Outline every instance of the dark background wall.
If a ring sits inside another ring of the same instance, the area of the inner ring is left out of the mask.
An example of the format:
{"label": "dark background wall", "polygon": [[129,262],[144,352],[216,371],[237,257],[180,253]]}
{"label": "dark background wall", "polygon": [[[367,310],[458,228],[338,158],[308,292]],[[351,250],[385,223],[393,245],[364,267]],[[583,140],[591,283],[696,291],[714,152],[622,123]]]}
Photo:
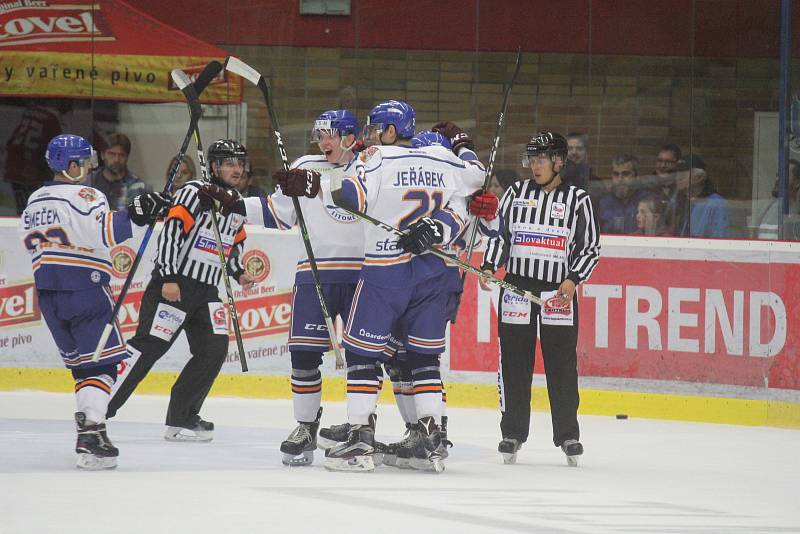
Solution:
{"label": "dark background wall", "polygon": [[[561,1],[363,2],[353,0],[350,17],[300,16],[297,1],[220,1],[166,2],[138,0],[132,4],[186,32],[226,48],[270,76],[278,112],[292,158],[309,150],[305,135],[314,117],[323,109],[350,107],[362,117],[379,99],[406,99],[418,111],[418,123],[424,128],[443,118],[461,122],[472,132],[485,156],[494,131],[503,92],[511,74],[517,45],[524,51],[523,67],[515,85],[498,163],[502,166],[518,167],[518,155],[529,135],[541,129],[587,132],[590,137],[592,161],[598,175],[608,176],[611,157],[625,151],[639,156],[643,172],[652,171],[658,146],[668,141],[704,156],[722,193],[733,200],[751,198],[754,111],[777,111],[779,22],[779,0],[567,0]],[[250,108],[248,138],[258,168],[270,171],[275,160],[260,94],[248,87],[245,93]],[[795,9],[794,28],[800,28],[800,9]],[[794,39],[795,57],[800,57],[800,39]],[[792,68],[796,88],[800,69]]]}

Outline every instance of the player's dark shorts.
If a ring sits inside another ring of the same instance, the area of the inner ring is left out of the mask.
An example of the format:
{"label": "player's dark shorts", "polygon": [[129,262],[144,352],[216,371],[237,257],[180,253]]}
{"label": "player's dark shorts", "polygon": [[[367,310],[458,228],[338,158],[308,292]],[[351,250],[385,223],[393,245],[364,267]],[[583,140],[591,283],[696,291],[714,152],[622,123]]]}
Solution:
{"label": "player's dark shorts", "polygon": [[114,302],[108,287],[98,286],[89,289],[70,291],[38,290],[38,296],[40,309],[67,368],[72,369],[81,369],[116,363],[128,356],[123,338],[116,322],[98,362],[93,362],[92,358],[104,328],[111,317]]}
{"label": "player's dark shorts", "polygon": [[[314,285],[308,284],[295,285],[293,297],[289,344],[290,351],[325,352],[330,350],[329,336],[317,292]],[[330,314],[333,319],[338,315],[345,321],[348,316],[356,288],[356,283],[331,283],[322,285],[323,294]]]}
{"label": "player's dark shorts", "polygon": [[347,349],[363,356],[378,358],[383,358],[383,352],[393,331],[404,332],[406,348],[410,351],[426,354],[439,354],[444,351],[446,343],[445,332],[448,318],[446,314],[449,297],[447,273],[444,274],[403,290],[385,288],[373,285],[363,279],[359,282],[344,334],[344,344]]}

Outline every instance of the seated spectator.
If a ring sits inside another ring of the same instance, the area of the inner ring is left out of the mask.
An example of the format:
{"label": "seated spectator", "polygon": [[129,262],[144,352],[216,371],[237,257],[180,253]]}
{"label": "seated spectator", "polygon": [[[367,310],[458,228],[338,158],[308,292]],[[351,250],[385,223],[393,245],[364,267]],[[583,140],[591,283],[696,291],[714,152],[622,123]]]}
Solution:
{"label": "seated spectator", "polygon": [[502,197],[507,189],[516,182],[520,180],[520,176],[515,170],[509,169],[497,169],[492,175],[489,185],[488,190],[494,194],[499,199]]}
{"label": "seated spectator", "polygon": [[[758,239],[779,239],[779,224],[782,218],[782,203],[779,197],[778,181],[776,180],[772,193],[773,199],[767,207],[762,211],[757,224],[758,228],[757,235]],[[788,204],[788,210],[787,215],[795,215],[800,213],[800,162],[791,158],[789,161]]]}
{"label": "seated spectator", "polygon": [[662,146],[659,151],[656,159],[655,174],[659,179],[660,192],[668,198],[673,195],[675,184],[675,177],[677,170],[678,161],[682,159],[682,153],[680,148],[676,145],[671,143]]}
{"label": "seated spectator", "polygon": [[109,136],[106,149],[102,153],[103,165],[90,174],[86,184],[97,189],[104,193],[108,200],[110,209],[115,210],[122,209],[133,200],[135,196],[145,193],[152,192],[152,188],[129,171],[127,164],[131,149],[131,143],[127,135],[116,133]]}
{"label": "seated spectator", "polygon": [[[172,185],[171,192],[173,193],[185,185],[185,183],[196,178],[196,169],[193,161],[190,157],[185,156],[182,161]],[[168,167],[167,167],[165,179],[169,181],[170,174],[177,159],[177,155],[171,159]]]}
{"label": "seated spectator", "polygon": [[612,176],[610,184],[610,192],[603,196],[598,203],[598,216],[601,233],[624,234],[632,234],[636,229],[636,223],[635,219],[640,200],[649,193],[641,188],[638,179],[638,157],[628,154],[623,154],[615,157],[612,161]]}
{"label": "seated spectator", "polygon": [[699,155],[689,155],[678,162],[676,178],[676,189],[671,201],[673,228],[674,235],[689,237],[704,237],[725,238],[729,236],[729,210],[727,201],[717,193],[714,185],[707,173],[705,163]]}
{"label": "seated spectator", "polygon": [[568,147],[567,161],[565,163],[564,168],[560,173],[562,180],[567,186],[574,185],[588,192],[593,196],[593,201],[600,197],[607,192],[601,179],[593,174],[590,167],[589,156],[588,135],[581,133],[572,132],[566,136]]}
{"label": "seated spectator", "polygon": [[266,197],[266,193],[257,183],[255,172],[248,168],[244,173],[243,178],[241,179],[237,188],[242,197],[248,198],[249,197]]}
{"label": "seated spectator", "polygon": [[648,194],[642,198],[639,202],[635,218],[636,226],[635,235],[659,236],[668,235],[669,230],[665,222],[668,210],[669,202],[665,197],[657,194]]}

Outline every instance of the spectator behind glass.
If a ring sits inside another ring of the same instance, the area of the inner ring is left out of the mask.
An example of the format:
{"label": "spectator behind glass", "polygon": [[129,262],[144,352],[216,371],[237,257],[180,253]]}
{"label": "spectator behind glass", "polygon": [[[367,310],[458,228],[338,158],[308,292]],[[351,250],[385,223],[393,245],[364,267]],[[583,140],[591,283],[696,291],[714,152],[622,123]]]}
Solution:
{"label": "spectator behind glass", "polygon": [[131,150],[131,142],[126,135],[119,133],[109,135],[107,142],[107,147],[102,153],[103,165],[92,173],[86,184],[100,190],[105,194],[108,200],[110,209],[115,210],[124,209],[132,200],[135,196],[152,191],[152,188],[129,171],[127,164]]}
{"label": "spectator behind glass", "polygon": [[248,168],[245,172],[237,188],[242,197],[248,198],[251,197],[259,197],[266,198],[266,192],[257,184],[258,180],[255,178],[258,174],[254,171]]}
{"label": "spectator behind glass", "polygon": [[655,194],[648,194],[642,198],[639,202],[635,218],[636,226],[635,235],[659,236],[668,235],[668,228],[665,222],[669,204],[668,200],[663,196]]}
{"label": "spectator behind glass", "polygon": [[637,157],[629,154],[622,154],[615,157],[612,161],[612,176],[610,186],[610,192],[603,196],[598,203],[598,216],[601,233],[624,234],[632,234],[636,229],[636,223],[635,219],[640,200],[649,193],[641,188],[639,181],[638,167],[639,162]]}
{"label": "spectator behind glass", "polygon": [[[772,193],[773,199],[770,203],[764,210],[758,220],[758,230],[757,235],[758,239],[779,239],[779,223],[782,217],[782,205],[780,197],[779,199],[778,181],[776,180]],[[788,197],[788,210],[787,215],[792,216],[796,216],[800,211],[800,162],[791,158],[789,161],[789,178],[787,195]]]}
{"label": "spectator behind glass", "polygon": [[717,193],[715,187],[706,170],[706,164],[700,156],[690,154],[678,162],[676,177],[676,189],[671,201],[673,227],[675,235],[686,237],[704,237],[725,238],[729,236],[729,211],[727,201]]}
{"label": "spectator behind glass", "polygon": [[[190,157],[186,156],[183,160],[172,184],[171,193],[173,193],[185,185],[187,182],[196,178],[196,170],[194,162]],[[170,174],[177,160],[177,155],[171,159],[171,160],[167,168],[165,178],[169,181]]]}
{"label": "spectator behind glass", "polygon": [[498,199],[502,198],[507,189],[516,182],[520,180],[520,176],[515,170],[509,169],[497,169],[492,176],[489,185],[488,190],[494,194]]}
{"label": "spectator behind glass", "polygon": [[573,132],[568,134],[566,137],[568,147],[567,160],[563,169],[560,173],[563,183],[568,186],[573,185],[585,190],[595,197],[599,197],[606,193],[605,189],[600,178],[592,174],[589,155],[588,137],[586,134]]}
{"label": "spectator behind glass", "polygon": [[675,177],[678,162],[682,157],[681,149],[677,145],[669,143],[661,147],[657,156],[655,170],[655,175],[660,179],[659,184],[660,192],[668,198],[674,193],[675,183]]}

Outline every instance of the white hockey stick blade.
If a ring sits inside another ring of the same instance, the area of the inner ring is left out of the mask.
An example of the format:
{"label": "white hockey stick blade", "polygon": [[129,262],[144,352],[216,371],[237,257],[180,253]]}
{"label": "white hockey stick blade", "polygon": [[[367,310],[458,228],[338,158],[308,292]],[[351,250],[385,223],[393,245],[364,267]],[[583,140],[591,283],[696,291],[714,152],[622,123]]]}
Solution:
{"label": "white hockey stick blade", "polygon": [[92,362],[97,362],[109,338],[113,328],[113,324],[109,323],[105,325],[105,326],[103,331],[101,335],[97,346],[95,352],[92,357]]}
{"label": "white hockey stick blade", "polygon": [[258,83],[261,78],[261,74],[251,67],[234,56],[229,56],[226,60],[225,65],[225,69],[238,75],[245,78],[253,84],[258,86]]}
{"label": "white hockey stick blade", "polygon": [[185,88],[192,83],[190,78],[188,76],[183,70],[177,68],[172,70],[170,74],[172,79],[181,91]]}

